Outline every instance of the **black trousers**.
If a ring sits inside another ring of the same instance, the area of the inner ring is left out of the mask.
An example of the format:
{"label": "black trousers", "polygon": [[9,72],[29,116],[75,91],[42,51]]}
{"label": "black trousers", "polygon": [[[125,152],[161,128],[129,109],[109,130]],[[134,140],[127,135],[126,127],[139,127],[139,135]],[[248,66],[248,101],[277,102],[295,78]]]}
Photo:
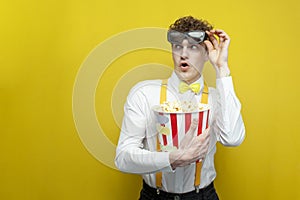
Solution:
{"label": "black trousers", "polygon": [[140,193],[140,197],[139,200],[219,200],[218,196],[214,187],[213,181],[211,184],[204,188],[199,190],[199,192],[193,191],[186,193],[180,194],[164,192],[165,191],[160,191],[158,195],[156,189],[151,187],[144,182],[143,183],[143,187]]}

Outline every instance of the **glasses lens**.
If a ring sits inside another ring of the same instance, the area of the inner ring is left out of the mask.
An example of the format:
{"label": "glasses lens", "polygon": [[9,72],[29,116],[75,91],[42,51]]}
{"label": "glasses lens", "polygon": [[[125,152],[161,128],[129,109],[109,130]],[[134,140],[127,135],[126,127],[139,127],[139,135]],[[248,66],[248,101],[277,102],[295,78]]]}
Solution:
{"label": "glasses lens", "polygon": [[169,31],[168,34],[168,40],[170,43],[177,44],[181,44],[185,37],[184,33],[179,32],[175,31]]}
{"label": "glasses lens", "polygon": [[187,35],[192,38],[192,39],[198,43],[200,43],[204,41],[205,36],[205,32],[203,31],[191,31],[193,32],[188,32]]}
{"label": "glasses lens", "polygon": [[167,38],[170,43],[175,44],[181,44],[185,38],[186,39],[187,39],[190,44],[198,44],[204,41],[205,37],[205,32],[203,31],[193,31],[185,33],[180,32],[172,30],[168,32]]}

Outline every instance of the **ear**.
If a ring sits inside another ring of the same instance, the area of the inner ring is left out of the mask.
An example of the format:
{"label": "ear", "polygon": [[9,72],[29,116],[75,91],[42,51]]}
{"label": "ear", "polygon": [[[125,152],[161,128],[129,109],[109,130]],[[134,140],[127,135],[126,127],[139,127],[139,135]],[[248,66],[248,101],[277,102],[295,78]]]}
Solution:
{"label": "ear", "polygon": [[206,63],[209,59],[209,54],[208,56],[209,53],[207,48],[206,47],[205,45],[204,59]]}
{"label": "ear", "polygon": [[206,57],[204,59],[206,63],[209,59],[208,54],[208,50],[206,50],[205,53],[204,57]]}
{"label": "ear", "polygon": [[203,48],[204,60],[206,63],[209,59],[208,53],[208,49],[206,45],[204,44],[206,43],[202,43],[201,45]]}

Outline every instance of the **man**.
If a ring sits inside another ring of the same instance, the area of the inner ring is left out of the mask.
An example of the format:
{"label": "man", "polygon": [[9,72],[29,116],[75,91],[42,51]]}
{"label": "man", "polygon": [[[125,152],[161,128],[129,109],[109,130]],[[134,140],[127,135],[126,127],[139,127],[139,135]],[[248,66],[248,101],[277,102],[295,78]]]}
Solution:
{"label": "man", "polygon": [[[218,199],[213,183],[216,176],[214,165],[214,155],[216,151],[216,142],[218,141],[226,146],[236,146],[241,144],[245,135],[244,124],[240,113],[241,105],[235,94],[228,64],[228,49],[231,38],[222,30],[215,30],[208,22],[188,16],[179,19],[169,27],[168,40],[172,46],[172,54],[174,65],[174,70],[167,82],[167,101],[176,100],[198,102],[208,93],[208,103],[211,107],[209,119],[209,128],[198,136],[194,134],[199,121],[194,120],[177,149],[170,151],[160,151],[157,147],[157,130],[155,126],[155,115],[151,108],[160,103],[162,84],[162,80],[145,81],[137,84],[131,91],[127,99],[124,110],[124,117],[115,160],[116,166],[123,172],[142,174],[143,178],[143,188],[140,196],[140,200],[155,199],[204,199],[213,200]],[[202,72],[204,65],[208,60],[216,70],[216,89],[210,87],[206,93],[205,84]],[[202,165],[199,172],[195,164],[198,159]],[[188,91],[181,91],[181,84],[187,85]],[[198,89],[193,90],[193,85],[199,85]],[[200,183],[195,184],[198,178]],[[196,174],[200,174],[197,179]],[[159,178],[160,171],[162,175]]]}

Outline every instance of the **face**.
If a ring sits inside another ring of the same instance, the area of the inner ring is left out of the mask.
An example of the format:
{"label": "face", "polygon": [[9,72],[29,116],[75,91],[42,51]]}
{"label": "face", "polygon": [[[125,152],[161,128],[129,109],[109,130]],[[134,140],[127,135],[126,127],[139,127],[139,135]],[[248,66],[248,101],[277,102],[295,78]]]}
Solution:
{"label": "face", "polygon": [[174,65],[174,70],[178,77],[183,81],[184,81],[189,84],[195,81],[200,78],[205,62],[208,60],[207,53],[204,47],[200,44],[190,44],[187,39],[184,39],[182,43],[180,44],[172,44],[172,53]]}

